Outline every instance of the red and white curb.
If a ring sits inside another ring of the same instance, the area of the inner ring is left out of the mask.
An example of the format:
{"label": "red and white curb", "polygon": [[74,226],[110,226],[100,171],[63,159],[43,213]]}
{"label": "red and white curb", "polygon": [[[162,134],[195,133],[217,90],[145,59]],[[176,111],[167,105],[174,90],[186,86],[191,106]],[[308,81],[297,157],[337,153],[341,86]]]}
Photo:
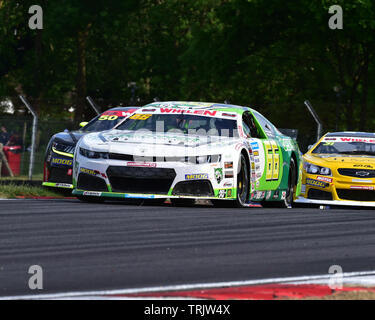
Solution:
{"label": "red and white curb", "polygon": [[341,273],[342,287],[330,288],[331,274],[323,275],[281,278],[275,278],[255,280],[192,284],[169,286],[136,288],[119,290],[71,292],[48,294],[26,295],[18,296],[0,297],[1,300],[52,299],[86,299],[84,300],[121,299],[131,300],[140,299],[207,299],[220,300],[224,299],[249,300],[268,300],[288,298],[322,297],[341,292],[375,292],[375,271],[366,271],[362,272]]}

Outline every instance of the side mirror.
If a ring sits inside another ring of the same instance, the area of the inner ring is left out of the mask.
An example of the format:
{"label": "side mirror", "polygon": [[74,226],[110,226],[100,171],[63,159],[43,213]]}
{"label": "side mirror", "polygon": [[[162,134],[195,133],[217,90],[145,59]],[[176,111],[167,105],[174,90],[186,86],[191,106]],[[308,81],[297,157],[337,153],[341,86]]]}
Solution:
{"label": "side mirror", "polygon": [[88,122],[82,122],[78,125],[82,128],[88,124]]}

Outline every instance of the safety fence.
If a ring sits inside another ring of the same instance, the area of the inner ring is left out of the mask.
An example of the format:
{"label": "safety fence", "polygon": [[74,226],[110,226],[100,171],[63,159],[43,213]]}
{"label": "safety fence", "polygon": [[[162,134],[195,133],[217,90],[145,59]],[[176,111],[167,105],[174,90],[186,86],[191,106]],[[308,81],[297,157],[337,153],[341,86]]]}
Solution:
{"label": "safety fence", "polygon": [[[33,120],[31,116],[22,117],[12,115],[0,116],[0,141],[4,146],[4,152],[7,158],[12,171],[15,176],[28,177],[30,162],[30,158],[32,139],[32,128]],[[70,130],[78,128],[79,126],[72,121],[60,121],[46,120],[40,119],[38,123],[35,142],[35,155],[33,163],[33,177],[40,179],[43,173],[43,166],[44,156],[49,140],[55,133],[63,131],[66,129]],[[11,175],[10,174],[4,164],[1,169],[2,177]]]}

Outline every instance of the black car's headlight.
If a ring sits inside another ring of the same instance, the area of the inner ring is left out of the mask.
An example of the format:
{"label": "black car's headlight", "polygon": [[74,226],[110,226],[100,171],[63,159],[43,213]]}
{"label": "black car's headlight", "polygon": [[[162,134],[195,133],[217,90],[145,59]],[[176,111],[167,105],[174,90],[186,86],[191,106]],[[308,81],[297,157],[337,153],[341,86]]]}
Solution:
{"label": "black car's headlight", "polygon": [[304,168],[308,174],[318,174],[322,175],[331,176],[332,174],[331,170],[330,168],[318,166],[314,164],[308,162],[304,162]]}
{"label": "black car's headlight", "polygon": [[98,152],[89,150],[82,148],[80,148],[79,151],[81,155],[87,158],[98,159],[108,159],[109,157],[109,153],[105,152]]}
{"label": "black car's headlight", "polygon": [[67,153],[72,155],[73,153],[74,155],[75,146],[73,145],[66,144],[59,142],[54,141],[53,143],[52,141],[52,151],[55,151]]}

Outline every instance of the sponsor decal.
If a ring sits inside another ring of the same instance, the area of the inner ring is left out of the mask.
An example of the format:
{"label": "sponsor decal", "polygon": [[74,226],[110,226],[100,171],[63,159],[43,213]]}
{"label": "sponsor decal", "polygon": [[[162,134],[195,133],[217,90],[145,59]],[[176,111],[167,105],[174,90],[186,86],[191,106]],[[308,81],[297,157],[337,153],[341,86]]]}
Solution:
{"label": "sponsor decal", "polygon": [[236,117],[236,114],[222,113],[222,116],[230,117],[234,118],[232,117]]}
{"label": "sponsor decal", "polygon": [[354,163],[353,168],[373,168],[373,166],[365,164],[355,164]]}
{"label": "sponsor decal", "polygon": [[258,142],[252,142],[251,145],[252,150],[254,151],[255,150],[259,150],[259,146]]}
{"label": "sponsor decal", "polygon": [[309,185],[311,185],[316,187],[325,188],[327,185],[327,183],[320,181],[308,178],[306,180],[306,184]]}
{"label": "sponsor decal", "polygon": [[260,185],[260,181],[256,181],[256,186],[258,189]]}
{"label": "sponsor decal", "polygon": [[255,194],[255,199],[259,200],[264,199],[265,195],[265,191],[257,191]]}
{"label": "sponsor decal", "polygon": [[136,167],[155,167],[157,166],[156,163],[152,163],[140,162],[127,162],[127,166]]}
{"label": "sponsor decal", "polygon": [[301,186],[301,193],[305,193],[306,191],[306,186],[307,185],[303,184]]}
{"label": "sponsor decal", "polygon": [[69,159],[57,158],[53,158],[51,162],[52,162],[52,164],[60,165],[71,166],[72,166],[73,161]]}
{"label": "sponsor decal", "polygon": [[185,180],[193,180],[208,179],[208,174],[186,174],[185,176]]}
{"label": "sponsor decal", "polygon": [[271,198],[271,191],[267,191],[266,198],[267,200]]}
{"label": "sponsor decal", "polygon": [[279,190],[277,190],[274,192],[273,199],[278,199],[279,197]]}
{"label": "sponsor decal", "polygon": [[259,151],[255,151],[253,152],[254,156],[259,156]]}
{"label": "sponsor decal", "polygon": [[227,192],[227,197],[232,197],[232,189],[228,189]]}
{"label": "sponsor decal", "polygon": [[255,164],[253,161],[251,164],[251,169],[254,170],[255,170]]}
{"label": "sponsor decal", "polygon": [[222,181],[223,177],[223,169],[221,168],[216,168],[214,171],[215,177],[217,181],[218,184]]}
{"label": "sponsor decal", "polygon": [[233,185],[234,184],[230,182],[226,182],[222,185],[225,187],[232,187]]}
{"label": "sponsor decal", "polygon": [[332,183],[333,179],[328,177],[321,176],[317,176],[316,180],[317,178],[317,180],[329,183]]}
{"label": "sponsor decal", "polygon": [[82,167],[80,168],[80,172],[94,176],[100,175],[105,178],[107,178],[106,174],[100,172],[96,170],[89,169]]}
{"label": "sponsor decal", "polygon": [[367,183],[371,182],[369,180],[361,179],[352,179],[352,182]]}
{"label": "sponsor decal", "polygon": [[374,187],[372,186],[350,186],[350,189],[359,190],[374,190]]}
{"label": "sponsor decal", "polygon": [[102,192],[86,191],[82,193],[84,194],[82,195],[87,196],[98,196],[98,197],[102,195]]}
{"label": "sponsor decal", "polygon": [[121,111],[107,111],[103,113],[102,112],[102,116],[105,115],[110,116],[125,117],[137,110],[138,109],[129,109],[131,110]]}
{"label": "sponsor decal", "polygon": [[72,169],[68,169],[67,174],[69,176],[71,176],[73,171]]}
{"label": "sponsor decal", "polygon": [[217,113],[217,111],[209,110],[203,110],[195,109],[197,110],[187,109],[179,109],[165,108],[161,108],[160,111],[162,113],[168,113],[187,114],[192,114],[197,115],[210,116],[214,117]]}
{"label": "sponsor decal", "polygon": [[285,200],[286,198],[286,191],[282,191],[281,198],[281,200]]}
{"label": "sponsor decal", "polygon": [[333,138],[325,138],[321,141],[334,141],[334,143],[341,142],[358,142],[371,143],[375,143],[375,139],[371,138],[367,138],[353,137],[341,137],[334,140]]}
{"label": "sponsor decal", "polygon": [[153,195],[136,194],[124,194],[124,198],[137,198],[152,199],[156,197]]}
{"label": "sponsor decal", "polygon": [[340,141],[345,142],[360,142],[371,143],[375,143],[375,139],[367,138],[356,138],[352,137],[346,138],[342,137],[341,136]]}
{"label": "sponsor decal", "polygon": [[233,178],[234,176],[233,171],[225,171],[225,178]]}
{"label": "sponsor decal", "polygon": [[233,162],[224,162],[224,167],[225,169],[229,169],[233,168]]}
{"label": "sponsor decal", "polygon": [[256,158],[254,159],[255,163],[259,163],[260,161],[260,159],[258,158]]}
{"label": "sponsor decal", "polygon": [[80,170],[81,173],[83,173],[95,176],[98,172],[99,173],[98,171],[94,171],[94,170],[81,167]]}
{"label": "sponsor decal", "polygon": [[71,184],[59,183],[54,184],[57,186],[55,187],[70,188],[72,185]]}
{"label": "sponsor decal", "polygon": [[226,189],[220,189],[218,195],[219,199],[220,197],[221,199],[226,197]]}

